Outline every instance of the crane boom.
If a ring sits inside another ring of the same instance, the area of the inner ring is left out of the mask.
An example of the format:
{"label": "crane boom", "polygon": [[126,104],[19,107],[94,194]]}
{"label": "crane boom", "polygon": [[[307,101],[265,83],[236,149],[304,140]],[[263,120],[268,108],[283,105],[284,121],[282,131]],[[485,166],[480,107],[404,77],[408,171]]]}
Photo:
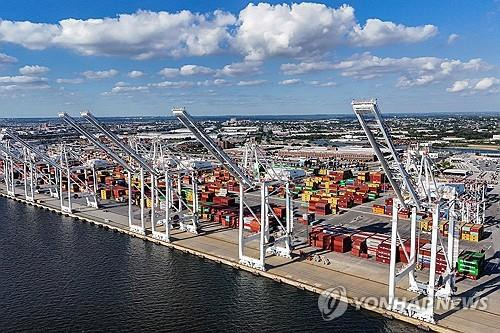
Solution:
{"label": "crane boom", "polygon": [[72,127],[79,133],[85,137],[95,145],[100,148],[108,154],[118,163],[129,172],[133,172],[135,170],[117,154],[112,150],[98,140],[79,125],[75,121],[71,116],[64,112],[60,112],[59,117],[61,118],[68,124]]}
{"label": "crane boom", "polygon": [[24,161],[19,157],[14,154],[1,144],[0,145],[0,151],[4,153],[5,155],[10,157],[11,158],[15,160],[19,163],[24,163]]}
{"label": "crane boom", "polygon": [[46,163],[55,168],[61,171],[61,167],[54,161],[48,156],[37,148],[30,144],[26,141],[20,138],[19,136],[8,129],[4,129],[3,132],[12,138],[13,140],[18,142],[23,146],[32,152],[36,155],[42,160]]}
{"label": "crane boom", "polygon": [[376,155],[379,160],[384,171],[399,200],[404,208],[407,209],[408,207],[403,195],[401,188],[394,177],[393,173],[382,152],[372,132],[368,126],[363,116],[372,113],[374,116],[382,133],[384,139],[396,165],[404,185],[409,193],[414,205],[420,210],[421,206],[420,199],[408,173],[400,160],[385,122],[379,111],[376,100],[370,100],[366,101],[352,101],[351,105],[355,114],[367,137]]}
{"label": "crane boom", "polygon": [[186,112],[185,108],[173,108],[172,111],[179,121],[189,130],[193,133],[198,140],[220,163],[241,183],[252,188],[254,184],[243,171],[204,131],[199,127],[191,116]]}
{"label": "crane boom", "polygon": [[117,135],[112,132],[103,125],[90,113],[90,112],[86,111],[81,113],[81,116],[87,120],[97,128],[105,135],[114,143],[124,151],[142,167],[148,171],[156,176],[160,175],[138,154],[129,146],[125,144],[119,139]]}

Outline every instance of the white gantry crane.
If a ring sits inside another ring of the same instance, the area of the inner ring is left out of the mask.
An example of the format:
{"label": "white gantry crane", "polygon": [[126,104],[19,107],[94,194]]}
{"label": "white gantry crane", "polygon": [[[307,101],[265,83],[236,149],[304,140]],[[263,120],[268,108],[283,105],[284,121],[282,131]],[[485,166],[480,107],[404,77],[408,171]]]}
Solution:
{"label": "white gantry crane", "polygon": [[[133,149],[130,145],[126,144],[115,134],[98,121],[90,112],[86,111],[81,113],[82,118],[87,120],[117,146],[140,167],[141,184],[143,182],[144,176],[144,171],[149,172],[151,176],[151,184],[148,185],[151,195],[151,225],[153,238],[168,241],[170,240],[171,217],[168,208],[171,207],[172,196],[167,194],[171,188],[171,180],[168,176],[178,174],[178,199],[179,203],[178,210],[179,214],[184,208],[189,212],[179,219],[180,230],[197,234],[199,229],[198,222],[198,183],[196,177],[198,171],[203,169],[205,165],[193,161],[186,166],[181,163],[177,163],[177,168],[168,170],[168,165],[160,163],[159,168],[155,168],[155,162],[156,156],[150,156],[149,161],[138,152],[139,149]],[[155,220],[155,206],[158,201],[158,197],[161,193],[158,189],[158,181],[160,177],[164,177],[166,184],[166,191],[165,196],[166,200],[170,200],[166,206],[166,215],[161,224],[165,224],[166,232],[162,233],[155,230],[156,221]],[[182,198],[180,176],[184,173],[190,174],[192,180],[193,204],[192,209]],[[141,199],[141,217],[144,209],[144,203]],[[144,187],[141,185],[141,197],[144,197]],[[173,154],[168,157],[175,159]],[[164,171],[163,175],[159,171]]]}
{"label": "white gantry crane", "polygon": [[[432,166],[425,157],[421,162],[417,183],[411,178],[400,159],[393,142],[387,126],[378,108],[376,100],[363,100],[351,102],[353,110],[375,153],[396,195],[393,204],[391,238],[391,253],[389,279],[389,309],[420,320],[434,323],[434,305],[435,297],[449,298],[453,295],[455,288],[455,266],[458,254],[458,230],[455,226],[456,216],[454,209],[456,200],[443,200],[437,191],[432,175],[433,171]],[[418,261],[419,247],[417,235],[417,211],[432,213],[431,253],[429,278],[427,282],[418,282],[415,272]],[[398,299],[395,295],[395,285],[407,275],[409,280],[409,290],[427,296],[429,302],[423,306]],[[398,213],[400,209],[411,209],[410,252],[408,255],[398,230]],[[442,246],[447,264],[447,269],[443,276],[443,286],[436,287],[436,264],[438,244]],[[449,211],[448,218],[449,227],[447,251],[444,251],[443,242],[439,233],[440,211],[445,209]],[[380,148],[382,144],[372,131],[367,121],[367,117],[373,117],[382,136],[385,145],[390,151],[391,162],[386,158]],[[396,252],[398,243],[400,244],[408,261],[407,265],[400,271],[396,273]],[[431,191],[433,184],[435,191]]]}
{"label": "white gantry crane", "polygon": [[[173,108],[172,111],[174,116],[188,129],[193,133],[196,138],[221,164],[239,183],[239,208],[238,253],[240,263],[261,270],[265,270],[265,259],[266,253],[273,253],[277,255],[290,258],[292,249],[291,241],[293,220],[293,207],[289,191],[285,192],[286,198],[287,206],[286,216],[287,226],[284,226],[274,213],[270,205],[270,199],[269,186],[275,185],[283,182],[283,180],[274,178],[268,173],[266,177],[258,177],[256,180],[241,168],[216,144],[212,138],[208,135],[199,127],[191,116],[186,112],[185,108]],[[244,232],[244,211],[248,211],[253,218],[259,223],[260,229],[258,233],[245,237]],[[260,190],[260,215],[259,217],[247,202],[248,191]],[[259,240],[258,254],[257,258],[249,256],[245,253],[245,248],[248,243],[254,240]],[[270,215],[277,221],[280,230],[276,238],[270,236]],[[291,175],[291,173],[282,172],[282,176]]]}
{"label": "white gantry crane", "polygon": [[127,174],[128,192],[128,222],[130,230],[141,233],[145,230],[144,226],[142,224],[140,227],[133,224],[132,203],[132,181],[131,177],[134,170],[129,164],[125,161],[114,151],[106,145],[100,142],[95,136],[90,133],[76,122],[73,118],[66,113],[59,113],[59,117],[65,121],[69,125],[76,130],[79,134],[83,136],[90,141],[90,142],[103,151],[122,167],[123,167]]}
{"label": "white gantry crane", "polygon": [[[25,194],[28,200],[34,201],[34,187],[36,187],[38,180],[38,176],[42,174],[35,171],[37,163],[35,159],[38,158],[42,163],[47,165],[48,171],[48,182],[52,196],[60,198],[61,211],[72,213],[71,184],[73,180],[86,194],[87,202],[88,206],[97,207],[97,203],[95,195],[86,184],[77,177],[72,177],[72,170],[70,166],[67,162],[67,157],[62,154],[60,164],[55,161],[44,152],[20,137],[15,133],[7,128],[2,131],[3,136],[9,137],[15,142],[19,144],[23,147],[24,157],[23,166],[25,173]],[[65,204],[63,186],[63,175],[65,174],[67,178],[67,204]],[[50,168],[53,168],[55,175],[55,180],[53,183],[50,174]],[[30,168],[30,176],[27,178],[27,169]],[[28,191],[27,179],[30,183],[30,191]],[[67,166],[63,166],[65,160]],[[51,186],[56,185],[56,189]],[[57,190],[57,184],[60,186]]]}
{"label": "white gantry crane", "polygon": [[[89,132],[66,113],[60,113],[59,116],[79,133],[107,154],[126,171],[128,187],[128,217],[130,230],[142,234],[146,234],[146,218],[145,209],[146,189],[150,191],[151,212],[150,216],[152,237],[166,242],[171,240],[172,217],[175,212],[180,213],[185,208],[189,211],[193,211],[181,197],[181,191],[180,174],[187,171],[179,169],[177,165],[173,167],[167,163],[159,163],[155,168],[155,161],[149,161],[122,140],[115,134],[98,121],[90,112],[82,112],[81,116],[94,126],[122,152],[127,161],[116,151],[96,138],[93,134]],[[140,180],[140,225],[133,224],[132,199],[132,174],[139,174]],[[185,230],[196,233],[198,229],[198,219],[196,214],[186,214],[180,221],[181,229],[183,225]],[[179,207],[173,207],[172,178],[178,174],[178,187]],[[165,213],[164,219],[156,218],[157,208],[161,208],[159,197],[163,195],[166,199],[163,209]],[[190,166],[189,172],[193,173],[193,192],[197,193],[197,184],[194,180],[194,174],[197,167]],[[158,183],[163,177],[165,181],[165,194],[158,189]],[[150,174],[150,184],[146,184],[145,179],[146,173]],[[156,228],[161,225],[165,225],[165,232],[161,232]],[[195,209],[197,204],[197,195],[195,201]]]}
{"label": "white gantry crane", "polygon": [[[34,201],[32,193],[33,193],[33,186],[31,180],[32,179],[30,176],[30,191],[28,192],[27,174],[26,169],[26,158],[23,158],[11,150],[10,143],[7,141],[6,145],[0,144],[0,155],[4,162],[3,167],[4,180],[6,185],[7,195],[12,196],[16,196],[15,185],[15,177],[14,172],[16,171],[22,174],[24,179],[24,188],[25,196],[26,200],[30,201]],[[16,164],[23,164],[23,169],[19,168]]]}

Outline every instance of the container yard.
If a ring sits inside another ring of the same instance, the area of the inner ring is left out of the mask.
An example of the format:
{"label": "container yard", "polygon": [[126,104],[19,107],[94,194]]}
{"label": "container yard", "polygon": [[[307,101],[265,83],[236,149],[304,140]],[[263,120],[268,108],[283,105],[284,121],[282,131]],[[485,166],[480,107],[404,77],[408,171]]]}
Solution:
{"label": "container yard", "polygon": [[[395,293],[408,300],[451,298],[467,295],[482,285],[492,283],[498,277],[494,267],[496,230],[484,222],[496,212],[494,204],[486,206],[489,197],[499,191],[497,183],[487,192],[483,183],[470,179],[466,181],[469,191],[459,195],[448,186],[443,193],[429,187],[423,192],[409,180],[420,175],[409,175],[400,166],[401,178],[395,180],[396,170],[390,168],[385,155],[375,151],[379,161],[373,163],[369,171],[358,167],[294,166],[275,166],[275,161],[255,144],[245,145],[240,164],[216,144],[184,109],[174,109],[173,113],[207,151],[202,158],[157,141],[120,138],[87,111],[81,116],[91,124],[85,125],[66,114],[60,114],[60,121],[80,134],[79,138],[64,145],[41,145],[34,140],[26,140],[10,129],[4,129],[0,163],[3,180],[0,186],[0,193],[4,196],[102,226],[220,262],[318,293],[330,287],[332,280],[348,289],[343,301],[437,331],[480,331],[495,328],[490,325],[498,319],[498,293],[488,294],[489,309],[459,309],[457,304],[452,310],[433,306],[410,311],[393,305],[372,308],[361,299],[369,297],[396,299]],[[435,209],[424,200],[452,203]],[[420,289],[422,280],[430,281],[424,294]],[[439,182],[458,181],[454,179],[447,180],[436,174]],[[82,148],[81,141],[88,141],[93,146]],[[408,280],[400,277],[410,271]],[[93,134],[97,131],[101,134],[100,140]],[[436,195],[444,196],[436,201]]]}

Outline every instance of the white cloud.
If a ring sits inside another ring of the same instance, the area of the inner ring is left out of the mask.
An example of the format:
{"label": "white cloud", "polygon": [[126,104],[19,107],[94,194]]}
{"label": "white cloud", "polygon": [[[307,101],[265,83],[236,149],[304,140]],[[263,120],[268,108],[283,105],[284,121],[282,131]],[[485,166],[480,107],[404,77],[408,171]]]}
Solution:
{"label": "white cloud", "polygon": [[0,41],[19,44],[29,49],[39,50],[40,49],[44,49],[50,45],[52,41],[60,32],[60,27],[54,24],[34,23],[27,21],[14,21],[0,20]]}
{"label": "white cloud", "polygon": [[222,79],[215,79],[213,82],[214,85],[229,85],[230,83],[229,81]]}
{"label": "white cloud", "polygon": [[113,88],[108,92],[104,92],[100,94],[104,96],[105,96],[121,94],[124,94],[136,92],[144,92],[149,90],[149,86],[130,86],[128,85],[124,82],[117,82]]}
{"label": "white cloud", "polygon": [[426,40],[436,35],[438,30],[434,25],[428,25],[413,27],[407,27],[401,24],[396,24],[392,22],[385,22],[378,19],[368,19],[362,28],[359,24],[354,26],[354,31],[350,33],[352,43],[356,46],[378,46],[393,43],[414,43]]}
{"label": "white cloud", "polygon": [[24,75],[20,76],[6,76],[0,77],[0,84],[10,83],[19,84],[34,84],[43,83],[47,81],[47,80],[48,79],[35,76],[27,76]]}
{"label": "white cloud", "polygon": [[337,83],[332,81],[324,82],[319,81],[315,80],[307,82],[308,84],[319,87],[332,87],[337,85]]}
{"label": "white cloud", "polygon": [[422,57],[412,58],[408,57],[396,58],[381,58],[368,53],[354,56],[349,59],[334,64],[334,68],[341,71],[342,76],[353,77],[357,79],[370,79],[387,75],[400,75],[397,86],[402,87],[419,86],[442,80],[467,71],[478,71],[488,69],[492,67],[479,58],[466,61],[445,59],[434,57]]}
{"label": "white cloud", "polygon": [[179,69],[175,68],[167,68],[167,67],[162,69],[157,73],[165,77],[169,78],[177,76],[179,73]]}
{"label": "white cloud", "polygon": [[492,77],[483,77],[485,78],[473,79],[468,79],[457,81],[453,83],[452,87],[447,88],[446,91],[451,92],[462,92],[467,90],[471,94],[476,93],[481,91],[492,92],[498,92],[500,91],[497,86],[500,86],[500,78]]}
{"label": "white cloud", "polygon": [[478,81],[474,87],[475,90],[486,90],[492,87],[492,86],[500,84],[500,79],[493,77],[485,77]]}
{"label": "white cloud", "polygon": [[356,46],[378,46],[393,43],[414,43],[423,41],[436,35],[438,29],[432,25],[409,27],[391,22],[387,22],[376,19],[368,19],[362,28],[356,21],[353,7],[344,4],[338,8],[332,8],[325,5],[316,3],[282,4],[272,5],[265,3],[260,3],[256,5],[250,4],[239,13],[238,26],[233,43],[236,48],[249,60],[261,60],[270,56],[309,56],[322,55],[340,45],[349,44]]}
{"label": "white cloud", "polygon": [[241,62],[229,64],[224,66],[223,68],[216,71],[216,77],[225,76],[235,76],[248,75],[260,73],[261,69],[262,62],[258,61],[244,61],[246,62]]}
{"label": "white cloud", "polygon": [[283,73],[287,75],[296,75],[303,74],[311,72],[326,70],[330,70],[335,68],[335,65],[327,61],[323,61],[319,62],[303,62],[295,64],[291,63],[282,64],[280,67]]}
{"label": "white cloud", "polygon": [[184,65],[179,69],[179,73],[182,75],[186,76],[195,75],[204,75],[211,74],[215,72],[213,69],[204,66],[194,65]]}
{"label": "white cloud", "polygon": [[189,81],[161,81],[163,82],[149,84],[148,86],[162,88],[186,88],[190,87],[194,85],[194,83]]}
{"label": "white cloud", "polygon": [[385,22],[378,19],[368,19],[363,27],[357,22],[353,7],[346,5],[335,8],[322,4],[304,2],[297,4],[281,4],[273,5],[266,3],[250,4],[238,13],[238,19],[229,13],[218,10],[202,14],[185,10],[175,13],[146,11],[140,10],[131,14],[120,14],[115,17],[80,19],[64,19],[55,24],[0,20],[0,42],[14,43],[30,49],[44,49],[50,47],[59,47],[69,49],[83,55],[125,56],[135,59],[147,59],[155,57],[176,57],[213,55],[222,52],[238,52],[248,60],[262,60],[271,56],[312,57],[320,56],[335,49],[338,45],[371,46],[402,42],[411,43],[423,41],[435,35],[438,29],[431,25],[425,25],[410,27],[391,22]]}
{"label": "white cloud", "polygon": [[239,86],[252,86],[261,85],[268,81],[265,80],[251,80],[247,81],[240,81],[236,84]]}
{"label": "white cloud", "polygon": [[47,85],[49,84],[32,85],[13,84],[9,85],[0,85],[0,93],[7,93],[15,91],[26,90],[36,90],[47,89],[51,86]]}
{"label": "white cloud", "polygon": [[239,13],[239,25],[234,42],[235,47],[250,60],[261,60],[269,56],[283,55],[288,56],[306,55],[324,52],[343,42],[344,38],[355,23],[354,8],[345,5],[335,9],[322,4],[308,3],[293,4],[290,6],[286,4],[271,5],[266,3],[260,3],[256,5],[250,4]]}
{"label": "white cloud", "polygon": [[25,75],[38,75],[46,73],[49,71],[49,68],[44,66],[34,65],[28,66],[30,65],[26,65],[26,66],[20,68],[19,70],[20,74]]}
{"label": "white cloud", "polygon": [[397,86],[402,87],[420,86],[436,82],[463,72],[470,71],[478,71],[488,69],[492,67],[479,58],[466,61],[445,59],[434,57],[422,57],[412,58],[408,57],[396,58],[382,58],[372,55],[368,52],[360,55],[355,55],[345,60],[335,63],[326,61],[293,63],[282,64],[281,69],[284,74],[291,75],[303,74],[318,71],[336,70],[340,71],[342,76],[358,79],[371,79],[388,75],[400,75]]}
{"label": "white cloud", "polygon": [[44,49],[51,46],[56,46],[71,49],[83,55],[118,55],[127,56],[137,59],[146,59],[158,56],[199,56],[216,53],[220,50],[220,46],[229,36],[227,29],[229,25],[234,24],[235,18],[230,14],[220,11],[216,11],[209,14],[197,14],[184,10],[177,13],[141,11],[131,14],[121,14],[114,18],[102,18],[82,20],[78,19],[66,19],[54,24],[6,21],[0,21],[0,41],[19,44],[31,49]]}
{"label": "white cloud", "polygon": [[4,76],[0,77],[0,93],[9,93],[14,91],[25,90],[36,90],[49,88],[49,85],[47,83],[47,79],[43,77],[33,76],[19,75],[21,76]]}
{"label": "white cloud", "polygon": [[79,84],[84,82],[84,80],[80,78],[58,78],[56,81],[57,83],[62,84]]}
{"label": "white cloud", "polygon": [[455,81],[452,86],[452,87],[447,88],[446,91],[451,92],[460,92],[464,90],[469,87],[469,80],[461,80],[459,81]]}
{"label": "white cloud", "polygon": [[145,74],[141,71],[135,70],[133,70],[129,72],[128,71],[127,76],[130,78],[137,78],[142,76]]}
{"label": "white cloud", "polygon": [[86,77],[88,79],[105,79],[113,77],[119,74],[118,70],[113,69],[109,69],[111,70],[95,71],[86,71],[81,74]]}
{"label": "white cloud", "polygon": [[0,53],[0,63],[13,63],[17,62],[17,58],[13,57],[3,53]]}
{"label": "white cloud", "polygon": [[157,73],[165,77],[170,78],[174,77],[178,75],[186,76],[199,75],[205,75],[214,74],[216,71],[213,69],[204,66],[196,65],[185,65],[179,68],[171,68],[167,67],[162,69]]}
{"label": "white cloud", "polygon": [[284,85],[292,85],[300,83],[302,81],[299,79],[289,79],[281,81],[277,84]]}
{"label": "white cloud", "polygon": [[450,34],[447,40],[447,43],[450,44],[454,43],[460,36],[458,34],[452,33],[454,34]]}
{"label": "white cloud", "polygon": [[228,86],[233,85],[233,82],[223,79],[215,79],[213,80],[209,80],[199,81],[195,84],[197,85],[200,86]]}

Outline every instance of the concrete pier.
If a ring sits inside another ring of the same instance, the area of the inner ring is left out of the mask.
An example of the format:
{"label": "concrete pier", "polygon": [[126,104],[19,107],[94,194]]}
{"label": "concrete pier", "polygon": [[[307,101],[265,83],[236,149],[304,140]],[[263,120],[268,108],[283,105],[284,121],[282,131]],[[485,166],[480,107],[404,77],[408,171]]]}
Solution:
{"label": "concrete pier", "polygon": [[[379,313],[389,318],[395,318],[425,328],[440,332],[498,332],[500,327],[500,293],[494,291],[487,294],[488,305],[487,309],[464,309],[458,306],[450,310],[436,312],[437,324],[430,324],[392,312],[380,307],[374,307],[365,301],[367,297],[387,297],[388,266],[374,261],[337,253],[322,254],[330,259],[330,265],[307,260],[297,255],[292,260],[274,256],[267,257],[268,270],[264,272],[240,265],[238,261],[237,230],[223,228],[212,222],[202,223],[202,230],[199,236],[173,229],[173,240],[169,243],[152,238],[150,230],[144,235],[129,231],[127,217],[107,209],[99,210],[75,203],[73,213],[65,213],[61,212],[58,200],[38,193],[35,203],[28,202],[21,197],[8,197],[2,183],[0,187],[0,195],[10,199],[72,217],[78,220],[91,223],[110,231],[123,233],[204,258],[239,269],[305,290],[320,293],[329,288],[343,286],[346,290],[346,295],[341,299],[355,306]],[[467,292],[472,288],[479,288],[484,284],[486,289],[498,288],[498,274],[485,277],[479,282],[479,286],[466,282],[459,284],[459,294]],[[397,290],[397,296],[415,300],[416,295],[406,290],[406,286],[403,282]],[[308,254],[318,250],[304,245],[300,250]],[[249,255],[257,255],[257,249],[251,247],[247,250]],[[163,227],[156,231],[162,232]]]}

